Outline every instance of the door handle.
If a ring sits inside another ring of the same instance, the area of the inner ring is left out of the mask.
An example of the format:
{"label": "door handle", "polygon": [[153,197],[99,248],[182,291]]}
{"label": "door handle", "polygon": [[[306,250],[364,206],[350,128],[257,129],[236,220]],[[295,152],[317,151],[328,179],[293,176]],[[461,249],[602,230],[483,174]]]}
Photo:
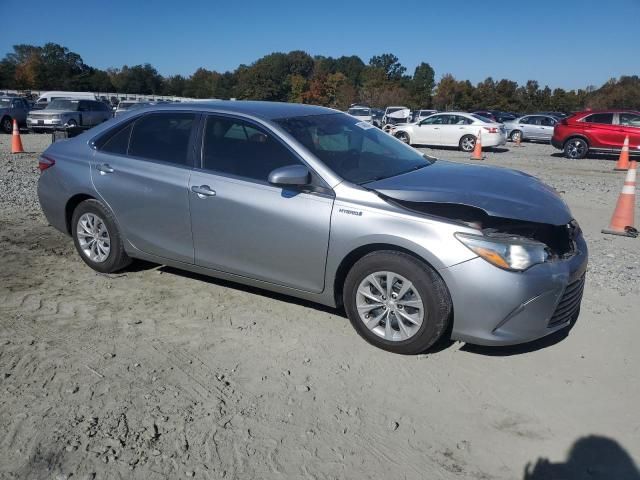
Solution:
{"label": "door handle", "polygon": [[207,185],[203,185],[199,186],[192,186],[191,188],[192,192],[196,193],[197,194],[199,198],[203,198],[216,196],[216,192],[213,190]]}
{"label": "door handle", "polygon": [[108,164],[101,164],[96,167],[99,172],[100,170],[101,175],[103,175],[114,172],[114,169]]}

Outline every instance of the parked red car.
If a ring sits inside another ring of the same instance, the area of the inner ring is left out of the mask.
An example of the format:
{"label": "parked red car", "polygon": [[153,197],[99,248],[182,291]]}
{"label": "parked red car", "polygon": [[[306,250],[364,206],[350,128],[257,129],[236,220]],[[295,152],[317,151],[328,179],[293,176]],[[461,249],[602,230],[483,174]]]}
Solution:
{"label": "parked red car", "polygon": [[574,114],[560,121],[556,124],[551,142],[554,147],[563,150],[567,158],[578,159],[585,157],[588,152],[611,153],[620,152],[626,136],[629,136],[629,149],[631,154],[640,154],[640,112],[627,110],[603,110],[597,111],[589,110]]}

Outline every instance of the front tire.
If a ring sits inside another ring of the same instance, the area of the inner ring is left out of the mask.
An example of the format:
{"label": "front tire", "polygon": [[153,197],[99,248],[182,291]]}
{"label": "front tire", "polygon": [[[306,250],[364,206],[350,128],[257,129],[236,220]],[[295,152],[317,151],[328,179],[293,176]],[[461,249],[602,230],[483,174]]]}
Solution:
{"label": "front tire", "polygon": [[130,264],[131,260],[125,252],[123,242],[115,220],[112,213],[97,200],[91,199],[81,202],[74,210],[71,223],[71,231],[76,249],[84,262],[93,269],[102,273],[112,273],[120,270]]}
{"label": "front tire", "polygon": [[585,157],[588,153],[589,147],[587,143],[584,139],[575,137],[567,140],[564,146],[564,153],[567,158],[572,159],[581,159]]}
{"label": "front tire", "polygon": [[2,118],[2,119],[0,127],[5,133],[10,134],[12,133],[13,129],[12,119],[10,117],[6,116]]}
{"label": "front tire", "polygon": [[404,143],[410,145],[410,138],[407,132],[400,132],[396,134],[395,137]]}
{"label": "front tire", "polygon": [[475,147],[476,137],[472,135],[466,135],[461,138],[459,142],[459,149],[465,152],[471,152],[473,151]]}
{"label": "front tire", "polygon": [[355,329],[366,341],[379,348],[396,353],[409,355],[423,352],[436,343],[448,326],[452,309],[450,295],[443,280],[432,268],[410,255],[395,251],[377,251],[367,255],[354,264],[346,278],[344,286],[343,299],[346,312]]}
{"label": "front tire", "polygon": [[515,130],[511,133],[510,138],[513,142],[523,141],[522,140],[522,132],[518,130]]}

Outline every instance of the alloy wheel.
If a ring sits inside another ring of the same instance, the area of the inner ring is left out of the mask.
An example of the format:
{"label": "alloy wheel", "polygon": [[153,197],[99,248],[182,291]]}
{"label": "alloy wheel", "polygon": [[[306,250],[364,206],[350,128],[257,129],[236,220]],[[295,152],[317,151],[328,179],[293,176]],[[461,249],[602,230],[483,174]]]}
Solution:
{"label": "alloy wheel", "polygon": [[356,306],[360,319],[369,330],[385,340],[395,342],[404,341],[416,335],[423,323],[425,315],[423,302],[417,290],[409,280],[398,274],[388,271],[381,271],[370,274],[359,283],[356,295]]}
{"label": "alloy wheel", "polygon": [[2,128],[5,132],[6,133],[11,133],[13,129],[12,121],[10,118],[6,118],[3,120],[2,127]]}
{"label": "alloy wheel", "polygon": [[109,257],[111,244],[110,237],[106,224],[100,217],[93,213],[85,213],[79,219],[77,225],[77,237],[80,248],[84,255],[92,261],[98,263],[102,263]]}
{"label": "alloy wheel", "polygon": [[568,157],[572,159],[578,159],[583,157],[586,153],[587,146],[584,141],[577,139],[576,140],[572,140],[567,144],[566,151]]}
{"label": "alloy wheel", "polygon": [[409,138],[407,134],[403,132],[401,132],[395,137],[397,138],[404,143],[409,144]]}
{"label": "alloy wheel", "polygon": [[461,147],[463,151],[468,152],[473,151],[473,150],[475,146],[475,138],[471,137],[472,136],[467,136],[462,139],[461,143]]}

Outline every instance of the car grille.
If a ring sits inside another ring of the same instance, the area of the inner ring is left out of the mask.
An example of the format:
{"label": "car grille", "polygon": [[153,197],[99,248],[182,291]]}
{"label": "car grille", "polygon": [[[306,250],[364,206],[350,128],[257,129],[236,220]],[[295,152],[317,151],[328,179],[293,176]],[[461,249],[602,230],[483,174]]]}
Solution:
{"label": "car grille", "polygon": [[547,324],[549,328],[560,325],[572,319],[580,307],[585,281],[585,274],[581,278],[573,282],[567,286],[559,302],[553,315]]}

